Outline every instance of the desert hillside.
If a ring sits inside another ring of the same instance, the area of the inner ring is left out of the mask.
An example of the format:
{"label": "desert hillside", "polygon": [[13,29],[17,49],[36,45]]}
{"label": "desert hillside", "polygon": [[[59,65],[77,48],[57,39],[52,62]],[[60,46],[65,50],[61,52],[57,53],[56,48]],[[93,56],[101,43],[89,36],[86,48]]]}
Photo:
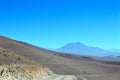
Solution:
{"label": "desert hillside", "polygon": [[[106,61],[106,60],[101,58],[101,60],[96,59],[91,57],[85,56],[79,56],[61,53],[56,52],[52,51],[46,50],[42,48],[37,47],[30,44],[19,41],[14,40],[1,36],[0,39],[0,65],[1,79],[4,80],[44,80],[87,80],[89,78],[88,80],[96,80],[95,77],[98,77],[98,80],[102,80],[107,80],[105,75],[109,76],[107,77],[109,78],[111,74],[115,74],[119,75],[120,71],[119,62],[117,62],[117,64],[113,64],[116,62],[112,62],[111,60]],[[116,75],[112,77],[114,78],[115,76],[115,79],[113,80],[117,80]],[[119,77],[118,75],[117,77]],[[69,76],[70,75],[72,76]]]}
{"label": "desert hillside", "polygon": [[11,50],[5,49],[0,47],[0,80],[77,80],[77,77],[75,76],[60,75],[56,74],[46,66],[42,64],[39,63],[39,64],[32,60],[32,59],[19,55],[14,52],[10,51]]}

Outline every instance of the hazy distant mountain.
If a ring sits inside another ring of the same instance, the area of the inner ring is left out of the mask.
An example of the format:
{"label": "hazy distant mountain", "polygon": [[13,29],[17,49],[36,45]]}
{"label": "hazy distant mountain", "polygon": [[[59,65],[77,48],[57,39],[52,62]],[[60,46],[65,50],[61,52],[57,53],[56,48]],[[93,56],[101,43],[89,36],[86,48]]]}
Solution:
{"label": "hazy distant mountain", "polygon": [[116,52],[113,52],[102,49],[97,47],[93,47],[85,45],[79,42],[75,43],[71,43],[63,46],[63,47],[56,49],[57,51],[62,52],[75,54],[84,55],[97,56],[108,56],[114,54],[116,54]]}
{"label": "hazy distant mountain", "polygon": [[109,49],[109,51],[116,52],[120,53],[120,49]]}
{"label": "hazy distant mountain", "polygon": [[108,51],[114,52],[118,54],[114,54],[110,57],[115,58],[120,58],[120,49],[109,49]]}

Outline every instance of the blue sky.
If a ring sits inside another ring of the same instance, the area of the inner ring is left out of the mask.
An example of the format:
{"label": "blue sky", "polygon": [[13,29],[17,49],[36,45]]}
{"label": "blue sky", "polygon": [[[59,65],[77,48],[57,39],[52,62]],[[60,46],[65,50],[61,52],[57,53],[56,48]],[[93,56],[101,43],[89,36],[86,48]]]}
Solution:
{"label": "blue sky", "polygon": [[49,48],[57,48],[65,44],[73,42],[80,42],[90,46],[95,46],[100,47],[105,49],[118,48],[120,49],[120,1],[118,0],[0,0],[0,35],[6,36],[14,39],[19,40],[33,44],[39,46]]}

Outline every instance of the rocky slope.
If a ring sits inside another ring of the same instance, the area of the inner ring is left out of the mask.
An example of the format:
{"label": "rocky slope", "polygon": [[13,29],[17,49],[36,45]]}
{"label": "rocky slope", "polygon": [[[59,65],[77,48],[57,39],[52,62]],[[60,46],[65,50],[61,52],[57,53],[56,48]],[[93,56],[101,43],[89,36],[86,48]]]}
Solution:
{"label": "rocky slope", "polygon": [[33,65],[29,65],[23,64],[25,65],[6,65],[0,66],[0,80],[77,80],[77,78],[73,76],[69,76],[59,75],[54,74],[53,72],[46,67],[44,66]]}
{"label": "rocky slope", "polygon": [[74,76],[60,75],[58,75],[53,72],[47,67],[41,64],[42,65],[38,64],[37,63],[30,59],[19,55],[14,52],[11,51],[0,47],[0,80],[76,80],[78,79]]}

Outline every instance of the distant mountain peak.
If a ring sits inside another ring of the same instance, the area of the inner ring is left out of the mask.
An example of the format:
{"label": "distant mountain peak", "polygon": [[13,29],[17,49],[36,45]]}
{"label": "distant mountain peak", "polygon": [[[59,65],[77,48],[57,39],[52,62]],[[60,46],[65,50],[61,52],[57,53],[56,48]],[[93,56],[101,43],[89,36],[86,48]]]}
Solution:
{"label": "distant mountain peak", "polygon": [[57,49],[56,50],[56,51],[61,52],[70,53],[79,55],[83,55],[96,56],[105,56],[113,54],[115,54],[115,52],[111,52],[107,50],[101,49],[103,48],[96,47],[88,46],[80,42],[76,42],[74,43],[70,43],[63,46]]}
{"label": "distant mountain peak", "polygon": [[67,46],[72,47],[80,47],[78,46],[82,47],[86,47],[87,46],[80,42],[75,42],[73,43],[69,43],[63,46],[64,47],[69,47]]}
{"label": "distant mountain peak", "polygon": [[79,42],[75,42],[70,44],[79,45],[85,45],[83,43]]}

